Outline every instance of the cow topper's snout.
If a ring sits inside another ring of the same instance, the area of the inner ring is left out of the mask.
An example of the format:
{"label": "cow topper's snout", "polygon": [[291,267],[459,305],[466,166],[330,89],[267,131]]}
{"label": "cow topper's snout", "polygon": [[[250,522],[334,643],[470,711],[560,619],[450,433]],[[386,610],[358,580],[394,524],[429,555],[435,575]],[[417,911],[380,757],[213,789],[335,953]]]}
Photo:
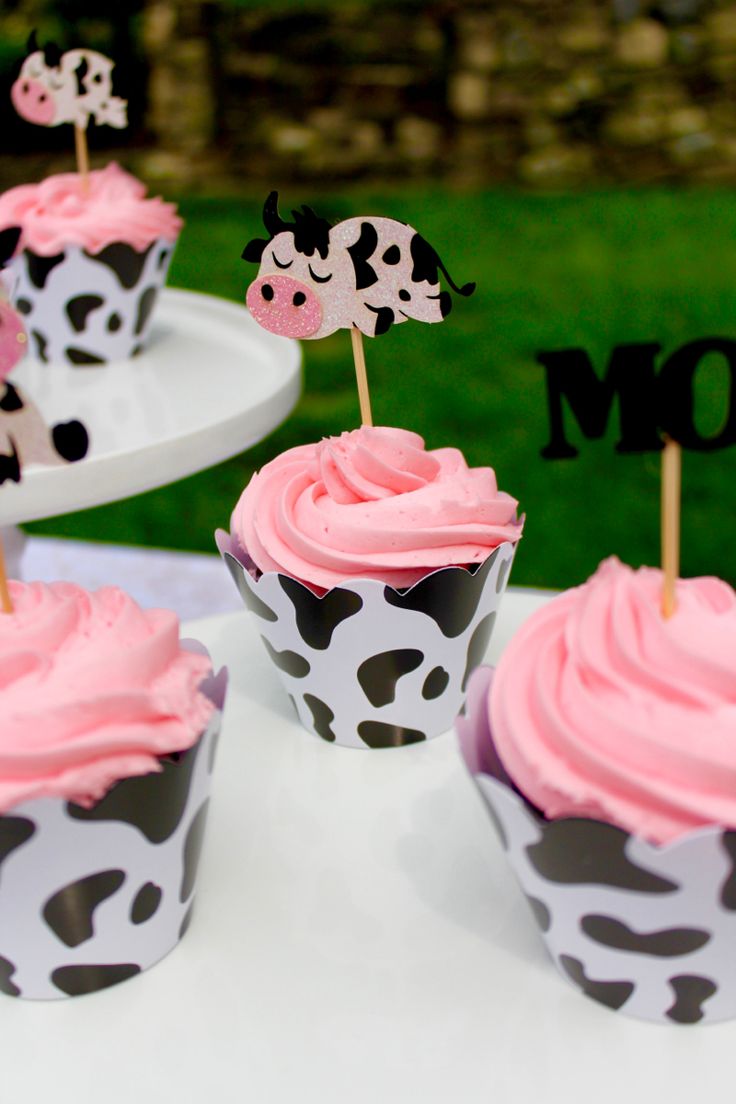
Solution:
{"label": "cow topper's snout", "polygon": [[52,98],[41,81],[21,77],[13,83],[11,90],[11,100],[18,114],[27,121],[39,125],[50,125],[55,113],[55,106]]}
{"label": "cow topper's snout", "polygon": [[318,331],[322,322],[323,312],[319,298],[309,286],[289,276],[272,273],[258,278],[249,286],[246,296],[246,305],[259,325],[271,333],[297,339],[310,337]]}

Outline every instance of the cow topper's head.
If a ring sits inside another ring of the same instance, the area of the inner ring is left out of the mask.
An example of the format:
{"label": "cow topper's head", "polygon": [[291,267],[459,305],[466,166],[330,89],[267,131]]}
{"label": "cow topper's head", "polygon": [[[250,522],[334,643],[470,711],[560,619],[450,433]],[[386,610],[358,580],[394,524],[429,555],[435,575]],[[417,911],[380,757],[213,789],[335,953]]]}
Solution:
{"label": "cow topper's head", "polygon": [[43,48],[39,47],[35,30],[29,38],[26,58],[22,61],[18,75],[11,88],[11,99],[18,114],[27,121],[41,126],[55,126],[69,122],[82,129],[87,127],[90,117],[97,123],[120,128],[127,126],[127,102],[112,94],[112,71],[115,63],[98,52],[85,49],[75,49],[63,52],[56,43],[47,43]]}
{"label": "cow topper's head", "polygon": [[306,206],[292,212],[293,222],[283,220],[278,211],[278,194],[272,191],[264,204],[263,221],[270,238],[250,240],[243,252],[243,259],[260,265],[258,276],[248,289],[245,301],[257,322],[272,333],[295,338],[319,339],[341,329],[354,327],[370,337],[384,333],[393,325],[411,319],[430,323],[444,320],[453,305],[448,291],[440,289],[440,272],[457,295],[468,296],[475,290],[475,283],[456,286],[434,248],[415,229],[397,220],[381,217],[352,218],[332,225]]}

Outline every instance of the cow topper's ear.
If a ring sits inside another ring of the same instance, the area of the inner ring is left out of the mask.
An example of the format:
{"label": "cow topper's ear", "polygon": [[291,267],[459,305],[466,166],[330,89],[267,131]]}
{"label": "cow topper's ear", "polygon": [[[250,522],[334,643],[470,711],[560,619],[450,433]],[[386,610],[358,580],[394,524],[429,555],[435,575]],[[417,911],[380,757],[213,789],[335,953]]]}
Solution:
{"label": "cow topper's ear", "polygon": [[259,263],[262,259],[263,253],[270,242],[264,239],[252,239],[244,248],[241,255],[241,259],[254,263]]}
{"label": "cow topper's ear", "polygon": [[4,267],[13,255],[17,247],[21,234],[21,227],[8,227],[0,232],[0,269]]}
{"label": "cow topper's ear", "polygon": [[44,58],[48,67],[53,68],[58,68],[61,62],[63,52],[60,46],[54,42],[48,42],[43,48]]}

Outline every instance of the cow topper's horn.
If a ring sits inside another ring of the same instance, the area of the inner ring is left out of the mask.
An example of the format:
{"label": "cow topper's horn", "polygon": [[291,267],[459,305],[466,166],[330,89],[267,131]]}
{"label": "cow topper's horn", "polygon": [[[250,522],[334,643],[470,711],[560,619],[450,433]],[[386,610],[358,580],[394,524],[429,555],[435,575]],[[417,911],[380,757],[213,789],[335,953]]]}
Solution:
{"label": "cow topper's horn", "polygon": [[30,32],[26,47],[26,53],[29,54],[37,52],[40,48],[37,39],[37,32],[35,28]]}
{"label": "cow topper's horn", "polygon": [[265,200],[263,211],[263,221],[266,229],[273,238],[284,229],[286,224],[279,214],[278,207],[278,191],[272,191]]}

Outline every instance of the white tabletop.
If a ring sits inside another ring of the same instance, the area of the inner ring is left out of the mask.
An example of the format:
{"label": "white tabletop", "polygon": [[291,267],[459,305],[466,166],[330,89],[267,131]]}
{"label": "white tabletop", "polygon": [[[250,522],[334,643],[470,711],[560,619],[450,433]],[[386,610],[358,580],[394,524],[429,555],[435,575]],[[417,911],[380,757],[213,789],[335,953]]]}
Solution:
{"label": "white tabletop", "polygon": [[[185,626],[209,645],[216,662],[230,665],[231,683],[194,920],[183,942],[167,959],[142,976],[95,995],[47,1004],[0,998],[3,1098],[37,1104],[218,1101],[254,1104],[395,1104],[528,1104],[643,1104],[728,1098],[734,1025],[683,1028],[639,1023],[585,999],[559,978],[542,947],[529,909],[508,872],[487,815],[460,761],[452,733],[422,745],[377,752],[344,749],[321,742],[298,727],[247,615],[236,612]],[[490,655],[495,657],[523,618],[546,598],[512,589],[505,597]]]}
{"label": "white tabletop", "polygon": [[256,324],[244,306],[200,293],[168,289],[161,294],[148,348],[136,359],[89,367],[45,364],[26,357],[13,372],[13,381],[37,403],[48,425],[79,418],[89,430],[91,450],[83,461],[51,467],[29,464],[19,485],[6,483],[0,498],[0,527],[102,504],[166,484],[219,462],[252,446],[286,418],[299,397],[301,352],[296,342],[271,335]]}

